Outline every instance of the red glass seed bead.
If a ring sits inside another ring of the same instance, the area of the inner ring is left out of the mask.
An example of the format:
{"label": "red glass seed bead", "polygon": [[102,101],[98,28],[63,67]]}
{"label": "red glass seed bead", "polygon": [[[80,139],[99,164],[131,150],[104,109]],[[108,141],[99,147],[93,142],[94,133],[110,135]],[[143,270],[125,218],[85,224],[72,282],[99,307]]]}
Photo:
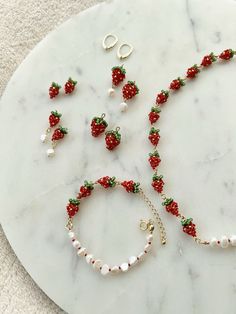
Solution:
{"label": "red glass seed bead", "polygon": [[131,180],[127,181],[123,181],[121,184],[125,189],[128,193],[138,193],[139,191],[139,187],[140,183],[136,182],[132,181],[134,180]]}
{"label": "red glass seed bead", "polygon": [[184,232],[189,235],[193,237],[196,237],[197,233],[196,232],[196,227],[194,223],[192,222],[192,218],[187,218],[189,219],[183,219],[181,222],[181,223],[183,227],[183,232]]}
{"label": "red glass seed bead", "polygon": [[171,199],[167,199],[161,204],[164,206],[165,206],[167,212],[171,213],[173,215],[177,216],[179,215],[178,204],[178,203],[174,201],[174,200],[170,198]]}
{"label": "red glass seed bead", "polygon": [[152,145],[156,146],[159,142],[160,138],[159,131],[159,129],[154,129],[156,128],[152,127],[149,133],[149,137],[148,138]]}
{"label": "red glass seed bead", "polygon": [[61,87],[60,85],[54,82],[53,81],[49,89],[49,96],[51,99],[56,97],[59,93],[59,91]]}
{"label": "red glass seed bead", "polygon": [[150,153],[149,155],[149,159],[148,160],[150,164],[150,165],[154,171],[157,167],[158,167],[161,161],[161,160],[158,153],[157,152],[156,150],[154,153]]}
{"label": "red glass seed bead", "polygon": [[65,84],[64,86],[64,90],[66,94],[69,94],[73,92],[77,83],[77,81],[76,81],[71,78],[69,78]]}
{"label": "red glass seed bead", "polygon": [[179,78],[175,79],[171,82],[171,83],[169,87],[169,88],[173,90],[177,90],[181,88],[181,86],[184,86],[185,84],[183,79]]}

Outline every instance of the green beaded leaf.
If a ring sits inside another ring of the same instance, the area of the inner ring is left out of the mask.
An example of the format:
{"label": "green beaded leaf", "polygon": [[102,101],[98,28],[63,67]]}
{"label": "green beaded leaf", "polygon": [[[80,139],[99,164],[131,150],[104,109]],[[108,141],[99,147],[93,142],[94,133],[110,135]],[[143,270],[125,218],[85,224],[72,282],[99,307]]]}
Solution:
{"label": "green beaded leaf", "polygon": [[161,203],[163,204],[161,205],[166,206],[172,203],[173,201],[173,199],[171,198],[167,198],[164,202]]}
{"label": "green beaded leaf", "polygon": [[163,175],[160,175],[154,174],[152,180],[153,178],[153,181],[161,180],[163,177]]}
{"label": "green beaded leaf", "polygon": [[74,85],[78,84],[76,83],[78,82],[74,80],[70,77],[69,76],[68,82],[70,82]]}
{"label": "green beaded leaf", "polygon": [[160,113],[161,111],[160,107],[158,106],[153,107],[151,108],[151,112],[153,112]]}
{"label": "green beaded leaf", "polygon": [[160,157],[158,152],[157,151],[156,149],[154,152],[150,153],[149,154],[150,157]]}
{"label": "green beaded leaf", "polygon": [[80,203],[81,202],[77,199],[71,199],[73,198],[69,199],[69,203],[75,205],[79,205]]}
{"label": "green beaded leaf", "polygon": [[68,133],[68,129],[60,126],[59,128],[60,130],[63,134],[67,134]]}
{"label": "green beaded leaf", "polygon": [[159,133],[160,130],[155,128],[156,127],[152,127],[149,133],[150,134]]}
{"label": "green beaded leaf", "polygon": [[109,179],[109,183],[110,187],[115,187],[116,185],[116,181],[115,183],[116,177],[112,177]]}
{"label": "green beaded leaf", "polygon": [[193,219],[192,218],[189,218],[181,220],[182,227],[183,226],[187,226],[191,223]]}
{"label": "green beaded leaf", "polygon": [[56,112],[58,111],[51,111],[51,114],[55,116],[55,117],[59,117],[59,119],[62,115],[63,114]]}
{"label": "green beaded leaf", "polygon": [[55,88],[60,89],[62,87],[60,85],[54,82],[52,82],[51,86]]}
{"label": "green beaded leaf", "polygon": [[90,189],[91,190],[95,189],[94,188],[94,183],[91,181],[89,181],[85,180],[84,182],[84,186]]}
{"label": "green beaded leaf", "polygon": [[139,185],[140,187],[140,183],[139,182],[135,182],[137,183],[134,183],[133,193],[138,193],[140,190]]}

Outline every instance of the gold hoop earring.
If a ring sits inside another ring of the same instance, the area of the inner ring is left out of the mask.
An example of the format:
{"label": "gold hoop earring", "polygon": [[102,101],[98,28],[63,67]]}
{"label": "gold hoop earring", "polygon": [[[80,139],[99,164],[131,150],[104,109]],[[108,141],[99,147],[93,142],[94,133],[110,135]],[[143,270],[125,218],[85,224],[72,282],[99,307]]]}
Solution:
{"label": "gold hoop earring", "polygon": [[[118,41],[118,37],[116,35],[112,34],[111,35],[110,33],[106,35],[103,40],[102,45],[104,49],[104,50],[108,50],[112,48],[116,45]],[[108,45],[106,43],[108,39],[109,38],[113,38],[114,40],[113,42]]]}
{"label": "gold hoop earring", "polygon": [[[134,47],[133,49],[133,46],[127,43],[122,43],[118,48],[117,53],[117,57],[121,60],[122,60],[129,57],[133,51]],[[121,49],[125,47],[128,47],[129,49],[130,50],[126,53],[122,54],[121,50],[123,50]]]}

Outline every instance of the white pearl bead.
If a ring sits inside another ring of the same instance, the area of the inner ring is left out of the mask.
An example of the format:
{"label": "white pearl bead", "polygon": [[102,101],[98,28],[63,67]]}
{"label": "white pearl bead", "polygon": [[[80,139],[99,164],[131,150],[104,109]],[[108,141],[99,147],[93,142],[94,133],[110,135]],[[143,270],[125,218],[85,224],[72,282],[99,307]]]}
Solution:
{"label": "white pearl bead", "polygon": [[111,97],[113,97],[115,93],[115,92],[114,88],[110,88],[109,90],[108,88],[108,95]]}
{"label": "white pearl bead", "polygon": [[151,248],[151,245],[150,244],[146,244],[144,248],[144,251],[149,252]]}
{"label": "white pearl bead", "polygon": [[75,235],[74,232],[70,231],[68,233],[69,238],[72,239],[76,236]]}
{"label": "white pearl bead", "polygon": [[153,235],[152,234],[148,234],[147,237],[146,237],[148,242],[151,242],[153,239]]}
{"label": "white pearl bead", "polygon": [[72,242],[73,247],[78,248],[80,247],[80,244],[78,240],[76,240]]}
{"label": "white pearl bead", "polygon": [[41,143],[45,143],[47,138],[47,135],[46,134],[43,134],[40,136],[40,140],[43,142]]}
{"label": "white pearl bead", "polygon": [[99,259],[95,260],[95,262],[93,263],[93,267],[95,270],[99,270],[102,264],[102,261]]}
{"label": "white pearl bead", "polygon": [[236,235],[232,235],[230,238],[230,242],[232,246],[236,246]]}
{"label": "white pearl bead", "polygon": [[89,265],[90,264],[93,258],[93,255],[92,254],[88,254],[86,257],[86,261]]}
{"label": "white pearl bead", "polygon": [[129,267],[128,263],[123,263],[123,265],[122,263],[120,267],[123,272],[127,272]]}
{"label": "white pearl bead", "polygon": [[51,148],[47,150],[47,156],[50,157],[54,156],[55,152],[56,151],[52,148]]}
{"label": "white pearl bead", "polygon": [[228,239],[227,237],[223,235],[221,238],[220,244],[222,248],[227,248],[229,244]]}
{"label": "white pearl bead", "polygon": [[109,272],[109,266],[106,264],[104,264],[101,269],[101,274],[103,275],[107,275]]}
{"label": "white pearl bead", "polygon": [[139,261],[140,260],[144,257],[145,253],[146,252],[141,252],[138,256]]}
{"label": "white pearl bead", "polygon": [[135,256],[131,256],[131,258],[130,256],[128,260],[129,262],[129,263],[131,266],[135,264],[137,261],[137,257]]}
{"label": "white pearl bead", "polygon": [[217,246],[217,240],[214,236],[213,238],[211,238],[210,242],[210,246],[213,247]]}
{"label": "white pearl bead", "polygon": [[120,104],[120,111],[123,112],[127,111],[128,107],[127,103],[123,102]]}
{"label": "white pearl bead", "polygon": [[84,256],[86,253],[86,248],[82,248],[84,247],[80,248],[77,252],[77,255],[82,256]]}
{"label": "white pearl bead", "polygon": [[119,268],[118,266],[114,266],[111,268],[111,272],[114,273],[118,273],[120,269]]}

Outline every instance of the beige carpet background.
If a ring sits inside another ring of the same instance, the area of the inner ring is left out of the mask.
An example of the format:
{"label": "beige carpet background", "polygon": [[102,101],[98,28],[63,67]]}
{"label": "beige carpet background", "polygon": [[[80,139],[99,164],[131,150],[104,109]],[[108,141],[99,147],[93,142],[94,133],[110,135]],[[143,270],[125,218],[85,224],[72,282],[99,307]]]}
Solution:
{"label": "beige carpet background", "polygon": [[[69,1],[57,0],[50,1],[42,0],[35,1],[31,0],[0,0],[0,96],[3,93],[8,81],[17,67],[36,44],[50,31],[56,26],[60,24],[71,16],[78,13],[83,10],[102,1],[100,0],[67,0]],[[21,265],[10,246],[0,225],[0,314],[20,313],[29,314],[44,314],[65,313],[61,309],[52,302],[40,289],[33,281]]]}

